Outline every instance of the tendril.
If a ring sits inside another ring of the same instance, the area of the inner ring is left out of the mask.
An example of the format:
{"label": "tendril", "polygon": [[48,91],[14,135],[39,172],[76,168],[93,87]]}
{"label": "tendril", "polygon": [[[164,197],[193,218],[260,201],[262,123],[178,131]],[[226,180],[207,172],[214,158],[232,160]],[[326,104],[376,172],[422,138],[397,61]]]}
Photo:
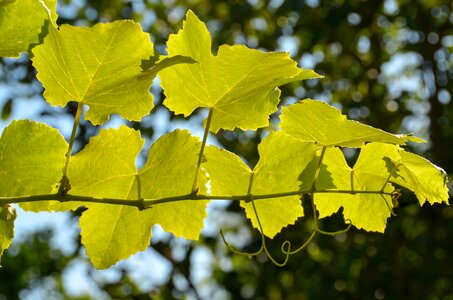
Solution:
{"label": "tendril", "polygon": [[228,249],[230,251],[237,255],[246,256],[250,259],[258,255],[264,251],[271,262],[277,266],[282,267],[286,265],[289,259],[289,256],[294,253],[297,253],[298,251],[291,252],[290,250],[291,246],[291,242],[287,240],[282,243],[281,250],[284,255],[285,253],[285,258],[282,262],[278,262],[271,254],[267,248],[264,234],[260,230],[261,240],[261,246],[257,251],[253,252],[245,252],[238,250],[233,246],[227,242],[222,229],[221,228],[220,233],[223,242]]}
{"label": "tendril", "polygon": [[259,254],[263,251],[263,243],[260,248],[260,249],[254,252],[248,253],[250,252],[243,252],[236,249],[232,245],[227,242],[222,229],[220,231],[220,235],[225,245],[228,249],[229,250],[235,254],[242,256],[246,256],[249,258],[251,258]]}
{"label": "tendril", "polygon": [[345,222],[347,225],[348,226],[344,229],[336,231],[331,232],[322,230],[318,228],[315,230],[321,234],[331,236],[335,236],[340,234],[345,233],[349,231],[352,225],[352,223],[350,219],[346,219]]}
{"label": "tendril", "polygon": [[[312,240],[316,235],[318,232],[319,231],[315,230],[311,233],[310,237],[305,242],[295,250],[291,251],[291,242],[287,241],[286,241],[282,244],[281,251],[288,256],[291,255],[296,254],[301,251],[305,249],[306,247]],[[285,245],[287,245],[287,250],[284,249]]]}
{"label": "tendril", "polygon": [[[254,176],[254,174],[252,171],[250,178],[248,189],[248,193],[247,202],[251,203],[258,225],[261,237],[261,246],[259,250],[251,253],[245,252],[240,251],[236,249],[227,242],[221,229],[220,233],[223,241],[229,250],[239,255],[246,256],[251,258],[263,252],[264,251],[271,262],[277,266],[281,267],[286,265],[289,259],[290,254],[289,254],[291,246],[290,240],[283,243],[281,248],[283,253],[285,254],[285,258],[283,262],[278,262],[271,254],[267,248],[266,244],[266,240],[261,222],[254,202],[253,195],[251,194]],[[285,250],[285,245],[288,250]]]}

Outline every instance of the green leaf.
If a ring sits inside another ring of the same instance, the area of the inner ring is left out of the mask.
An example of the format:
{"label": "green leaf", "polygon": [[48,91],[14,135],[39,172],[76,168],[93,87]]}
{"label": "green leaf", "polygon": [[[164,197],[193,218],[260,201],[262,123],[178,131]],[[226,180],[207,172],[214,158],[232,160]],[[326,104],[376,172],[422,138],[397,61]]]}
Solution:
{"label": "green leaf", "polygon": [[[0,196],[7,197],[19,196],[42,195],[49,194],[55,191],[56,187],[62,176],[62,171],[65,161],[65,156],[68,146],[64,139],[57,130],[44,124],[32,122],[27,120],[21,120],[19,121],[14,121],[4,130],[0,140]],[[41,201],[30,203],[22,203],[21,208],[28,210],[37,211],[60,210],[60,203],[54,202]]]}
{"label": "green leaf", "polygon": [[[253,172],[254,176],[251,191],[253,195],[281,193],[292,191],[298,191],[300,183],[298,177],[302,171],[315,155],[315,149],[312,143],[301,142],[285,135],[281,132],[275,132],[265,138],[259,146],[260,159]],[[235,155],[225,150],[221,150],[211,146],[207,148],[206,157],[207,161],[205,167],[210,177],[212,194],[227,195],[244,195],[248,193],[248,187],[252,171]],[[300,217],[304,215],[299,195],[276,198],[262,199],[254,201],[261,224],[265,235],[272,238],[284,227],[294,223]],[[251,203],[241,201],[241,206],[245,208],[246,214],[256,229],[260,227]]]}
{"label": "green leaf", "polygon": [[[384,191],[388,193],[395,191],[392,184],[397,184],[414,191],[421,205],[426,201],[432,204],[448,200],[448,190],[443,171],[420,156],[405,151],[398,146],[384,143],[369,143],[361,149],[360,155],[353,169],[348,166],[341,151],[337,148],[327,148],[316,187],[317,190],[329,190]],[[345,219],[350,219],[353,225],[364,230],[384,232],[386,224],[386,219],[390,216],[393,205],[391,195],[371,194],[316,193],[315,198],[315,203],[321,218],[326,217],[336,212],[342,205]],[[311,173],[315,172],[312,168]]]}
{"label": "green leaf", "polygon": [[187,64],[174,66],[163,70],[159,74],[166,97],[164,104],[171,110],[178,114],[190,115],[198,107],[212,108],[214,112],[210,130],[216,133],[220,128],[227,129],[240,128],[246,130],[267,126],[269,115],[277,110],[276,106],[279,101],[280,92],[277,87],[293,81],[322,77],[312,71],[300,69],[287,53],[265,52],[249,49],[241,45],[230,46],[226,45],[220,46],[216,57],[211,52],[211,37],[204,23],[199,20],[193,12],[189,10],[181,30],[175,35],[170,36],[167,45],[167,51],[170,56],[181,55],[193,58],[198,64]]}
{"label": "green leaf", "polygon": [[144,33],[139,24],[125,19],[111,23],[100,23],[90,28],[76,27],[68,25],[61,26],[59,30],[52,27],[43,44],[33,48],[33,64],[39,72],[37,76],[45,88],[44,96],[51,105],[65,106],[69,101],[74,101],[88,105],[89,109],[84,117],[97,126],[107,121],[110,114],[116,113],[129,120],[140,121],[143,116],[147,115],[153,106],[153,98],[149,91],[153,76],[143,76],[141,64],[154,55],[153,46],[148,34]]}
{"label": "green leaf", "polygon": [[123,125],[117,129],[104,129],[100,131],[99,135],[90,139],[89,143],[82,151],[71,157],[68,172],[68,176],[71,187],[70,193],[77,195],[99,197],[127,199],[134,181],[137,172],[135,164],[136,157],[141,150],[144,142],[139,132]]}
{"label": "green leaf", "polygon": [[[138,131],[123,126],[118,129],[101,130],[99,135],[91,139],[89,144],[80,152],[72,157],[68,172],[68,176],[71,187],[70,194],[94,197],[125,199],[150,199],[180,195],[185,192],[190,192],[201,142],[186,131],[176,131],[159,138],[151,148],[148,161],[138,173],[134,162],[144,143]],[[185,201],[159,204],[142,211],[130,206],[82,203],[89,208],[80,219],[82,241],[94,266],[98,268],[106,268],[148,246],[151,238],[151,227],[155,224],[159,224],[166,230],[179,237],[198,239],[206,213],[206,205],[208,201],[201,200]],[[205,192],[206,177],[201,175],[200,182],[202,187],[201,192]]]}
{"label": "green leaf", "polygon": [[[98,136],[91,138],[89,144],[81,151],[72,157],[68,171],[68,176],[71,187],[70,194],[94,197],[104,197],[124,199],[137,199],[138,195],[135,180],[136,171],[135,160],[144,143],[138,131],[123,126],[118,129],[101,130]],[[112,205],[89,203],[82,203],[89,209],[82,214],[79,225],[81,229],[82,243],[85,247],[90,260],[96,268],[104,269],[114,264],[118,261],[146,248],[149,244],[153,222],[150,210],[140,211],[135,207],[119,205]]]}
{"label": "green leaf", "polygon": [[431,204],[444,202],[448,203],[448,191],[446,175],[444,171],[427,160],[415,154],[407,152],[403,149],[397,146],[378,143],[371,143],[364,147],[361,152],[364,157],[363,162],[363,169],[368,168],[368,172],[384,177],[388,177],[389,173],[394,174],[389,180],[414,192],[418,199],[421,206],[426,202]]}
{"label": "green leaf", "polygon": [[[379,191],[384,187],[383,191],[390,193],[394,190],[391,184],[387,184],[385,176],[381,176],[383,167],[386,168],[381,163],[375,164],[364,156],[360,155],[353,169],[348,166],[342,152],[339,148],[327,148],[316,184],[316,191],[329,190],[360,191]],[[358,193],[354,194],[342,193],[315,193],[313,197],[316,207],[319,212],[319,218],[324,218],[338,211],[340,207],[343,207],[343,213],[345,220],[349,219],[355,227],[369,231],[384,232],[386,225],[386,221],[391,215],[392,200],[389,195],[379,194],[364,194]]]}
{"label": "green leaf", "polygon": [[33,0],[19,0],[11,1],[0,1],[0,42],[0,56],[9,57],[18,57],[21,53],[29,50],[43,39],[43,35],[47,33],[50,22],[55,22],[57,18],[56,9],[56,1],[47,0],[43,1]]}
{"label": "green leaf", "polygon": [[248,193],[248,189],[250,178],[252,172],[250,168],[242,161],[240,157],[235,154],[224,149],[220,149],[214,146],[206,146],[204,154],[206,159],[202,165],[206,170],[209,179],[211,190],[210,194],[215,195],[224,195],[228,196],[233,195],[245,195]]}
{"label": "green leaf", "polygon": [[14,221],[16,217],[16,212],[13,206],[9,205],[4,206],[6,207],[0,207],[0,263],[1,261],[1,257],[4,251],[11,245],[14,234]]}
{"label": "green leaf", "polygon": [[[184,130],[177,130],[162,137],[153,145],[150,151],[148,160],[139,173],[141,183],[142,197],[146,199],[175,196],[191,192],[193,182],[201,144],[198,138],[191,136],[189,132]],[[176,236],[194,240],[198,240],[200,234],[203,227],[203,221],[206,216],[206,206],[209,201],[203,200],[186,200],[155,205],[150,209],[150,213],[155,223],[160,224],[164,230],[172,233]],[[200,171],[199,183],[200,193],[205,193],[207,180],[204,173]]]}
{"label": "green leaf", "polygon": [[398,168],[396,175],[395,183],[410,189],[415,193],[421,205],[426,201],[431,204],[445,202],[447,205],[449,197],[447,183],[447,176],[444,170],[436,166],[427,160],[415,154],[403,151],[400,150],[399,154],[401,155],[401,164]]}
{"label": "green leaf", "polygon": [[337,146],[358,148],[363,146],[367,142],[379,142],[396,144],[401,145],[408,141],[404,135],[397,136],[358,122],[346,119],[346,116],[342,115],[340,111],[324,102],[316,100],[306,99],[295,104],[283,108],[281,118],[281,127],[285,133],[302,141],[310,142],[314,142],[322,146]]}
{"label": "green leaf", "polygon": [[[314,157],[316,153],[313,143],[307,143],[299,141],[285,135],[281,132],[272,133],[262,141],[258,148],[260,157],[259,161],[254,169],[254,179],[252,189],[252,194],[265,194],[282,193],[292,191],[298,191],[300,188],[299,176]],[[271,238],[281,231],[282,228],[295,222],[298,218],[303,216],[303,210],[300,195],[282,197],[254,201],[265,235]],[[250,203],[241,202],[241,204],[246,210],[247,217],[250,218],[254,227],[258,228],[258,223]]]}

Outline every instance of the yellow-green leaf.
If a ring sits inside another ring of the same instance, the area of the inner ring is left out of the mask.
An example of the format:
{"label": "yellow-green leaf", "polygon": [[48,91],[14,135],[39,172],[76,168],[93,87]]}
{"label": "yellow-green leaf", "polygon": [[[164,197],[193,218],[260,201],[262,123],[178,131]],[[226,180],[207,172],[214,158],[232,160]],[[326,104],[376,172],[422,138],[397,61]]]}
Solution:
{"label": "yellow-green leaf", "polygon": [[406,151],[398,146],[379,143],[370,143],[361,150],[361,156],[363,156],[363,169],[370,173],[387,178],[391,172],[392,174],[390,181],[406,188],[414,192],[421,205],[427,202],[431,204],[444,202],[448,203],[448,195],[447,178],[445,172],[441,169],[422,157]]}
{"label": "yellow-green leaf", "polygon": [[317,100],[306,99],[295,104],[283,108],[281,118],[281,127],[285,133],[302,141],[310,142],[314,142],[322,146],[362,147],[366,142],[380,142],[404,145],[407,139],[404,135],[397,136],[361,123],[347,119],[340,111],[324,102]]}
{"label": "yellow-green leaf", "polygon": [[[180,195],[190,193],[194,179],[201,144],[198,138],[191,136],[188,131],[181,130],[177,130],[162,137],[153,145],[150,151],[148,160],[139,173],[141,184],[142,197],[146,199],[153,199]],[[172,233],[176,236],[194,240],[198,240],[200,234],[203,227],[203,221],[206,216],[206,206],[209,201],[203,200],[183,200],[175,202],[155,205],[150,209],[150,216],[152,216],[154,222],[160,224],[164,230]],[[200,172],[199,181],[199,193],[206,193],[206,176],[204,172]]]}
{"label": "yellow-green leaf", "polygon": [[[260,159],[254,170],[254,179],[252,189],[252,194],[268,194],[281,193],[293,191],[298,191],[300,184],[299,177],[302,172],[314,157],[316,152],[313,143],[302,142],[285,135],[281,132],[272,133],[262,141],[258,148]],[[255,206],[263,228],[263,232],[269,237],[273,237],[280,232],[282,228],[294,223],[298,218],[303,216],[303,209],[301,203],[301,195],[296,195],[270,199],[256,200]],[[246,208],[247,217],[251,219],[254,227],[258,228],[258,223],[252,207],[250,203],[241,202],[241,205]]]}
{"label": "yellow-green leaf", "polygon": [[[68,172],[68,176],[71,187],[70,193],[75,195],[124,199],[137,199],[138,195],[135,180],[136,171],[135,160],[142,147],[144,142],[140,137],[140,133],[127,127],[123,126],[118,129],[101,130],[98,136],[94,137],[84,149],[72,157]],[[112,205],[89,203],[82,203],[89,209],[81,215],[80,224],[82,239],[82,243],[85,247],[90,260],[96,268],[104,269],[114,264],[118,261],[147,248],[151,235],[151,228],[153,221],[150,215],[150,211],[139,211],[136,207],[120,205]]]}
{"label": "yellow-green leaf", "polygon": [[226,45],[220,46],[216,57],[211,52],[211,37],[204,23],[199,20],[193,12],[188,10],[182,29],[176,34],[170,36],[167,45],[167,51],[170,56],[181,55],[193,58],[198,64],[191,64],[177,65],[163,70],[159,74],[166,98],[164,104],[177,114],[190,115],[196,108],[203,107],[213,109],[213,117],[210,130],[216,132],[220,129],[255,129],[268,125],[269,115],[277,110],[280,93],[277,87],[290,82],[313,78],[322,77],[310,70],[304,70],[297,67],[297,63],[291,60],[288,53],[271,52],[267,53],[257,50],[253,50],[241,45],[230,46]]}
{"label": "yellow-green leaf", "polygon": [[[390,193],[394,190],[390,183],[386,183],[386,177],[369,172],[370,165],[360,155],[354,168],[350,168],[346,162],[343,154],[339,148],[328,148],[325,153],[322,165],[316,185],[316,191],[331,190],[339,190],[346,191],[346,193],[315,193],[313,197],[320,218],[324,218],[338,211],[340,207],[343,207],[343,213],[345,220],[349,219],[355,227],[369,231],[384,232],[386,225],[387,218],[391,216],[392,200],[390,196],[378,193],[384,187],[383,192]],[[377,192],[373,194],[353,193],[353,191],[366,191]]]}
{"label": "yellow-green leaf", "polygon": [[[307,143],[296,140],[277,131],[265,138],[259,146],[260,159],[253,172],[253,181],[250,193],[256,195],[282,193],[299,190],[299,175],[313,158],[316,152],[313,143]],[[228,195],[244,195],[248,194],[248,188],[252,171],[235,155],[227,151],[209,147],[206,153],[206,170],[210,177],[211,188],[213,194]],[[264,234],[272,238],[284,227],[294,223],[298,218],[303,216],[303,209],[301,205],[300,195],[254,200],[255,205],[263,230]],[[245,208],[246,214],[256,229],[260,227],[251,203],[241,201],[241,205]]]}
{"label": "yellow-green leaf", "polygon": [[428,202],[431,204],[444,202],[448,204],[449,194],[447,184],[447,175],[443,170],[422,157],[415,154],[403,151],[400,151],[401,159],[401,164],[398,168],[396,175],[395,183],[408,188],[414,192],[418,199],[421,206],[424,202]]}
{"label": "yellow-green leaf", "polygon": [[205,156],[206,160],[203,164],[203,166],[206,170],[209,179],[211,192],[212,195],[247,195],[251,173],[251,169],[235,154],[224,149],[220,149],[214,146],[208,146],[205,150]]}
{"label": "yellow-green leaf", "polygon": [[4,206],[0,208],[0,263],[1,261],[1,257],[4,251],[4,250],[8,249],[12,242],[14,235],[14,221],[16,217],[16,212],[13,206],[9,205]]}
{"label": "yellow-green leaf", "polygon": [[24,0],[6,1],[2,0],[0,4],[0,56],[9,57],[18,57],[23,52],[27,51],[40,42],[46,33],[51,22],[55,22],[57,18],[56,9],[56,0]]}
{"label": "yellow-green leaf", "polygon": [[[0,140],[0,196],[6,197],[40,195],[49,194],[56,191],[56,187],[59,183],[62,176],[62,171],[65,161],[65,156],[68,146],[64,139],[57,130],[44,124],[32,122],[27,120],[21,120],[19,121],[14,121],[4,130]],[[21,207],[27,210],[39,211],[60,210],[60,202],[41,201],[39,202],[22,203]]]}
{"label": "yellow-green leaf", "polygon": [[89,109],[84,117],[96,125],[102,124],[108,120],[110,114],[116,113],[129,120],[140,121],[143,116],[147,115],[153,106],[153,98],[149,91],[153,76],[142,76],[142,64],[154,54],[153,45],[148,34],[144,33],[139,24],[128,20],[122,20],[111,23],[100,23],[90,28],[62,25],[59,30],[52,27],[43,44],[33,48],[33,64],[38,71],[38,78],[42,83],[45,89],[44,96],[51,105],[65,106],[69,101],[75,101],[88,105]]}
{"label": "yellow-green leaf", "polygon": [[[71,187],[70,194],[84,196],[123,199],[151,199],[174,196],[191,192],[201,142],[186,131],[176,131],[159,138],[151,148],[148,160],[142,169],[138,172],[135,165],[136,158],[143,145],[139,132],[123,126],[118,129],[101,130],[100,135],[92,138],[86,148],[71,158],[68,176]],[[150,244],[151,228],[154,224],[159,224],[166,230],[179,237],[197,239],[203,226],[207,201],[201,200],[183,200],[177,202],[154,205],[142,211],[133,206],[84,203],[89,209],[82,214],[80,221],[82,241],[93,264],[98,268],[107,268],[118,261],[146,248]],[[206,192],[206,177],[202,171],[200,178],[200,192]]]}

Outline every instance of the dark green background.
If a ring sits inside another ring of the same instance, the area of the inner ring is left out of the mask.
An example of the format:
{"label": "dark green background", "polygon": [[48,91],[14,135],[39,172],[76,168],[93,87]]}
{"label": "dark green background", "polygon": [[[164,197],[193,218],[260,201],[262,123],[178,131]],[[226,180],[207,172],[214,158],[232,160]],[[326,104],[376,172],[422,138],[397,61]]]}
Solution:
{"label": "dark green background", "polygon": [[[280,49],[283,40],[291,41],[294,51],[292,57],[327,77],[323,80],[283,86],[282,105],[303,98],[320,98],[342,108],[349,117],[394,133],[414,132],[429,140],[427,146],[413,149],[444,169],[451,176],[453,169],[452,149],[453,145],[453,106],[450,99],[453,88],[453,2],[445,0],[427,0],[361,1],[357,0],[309,1],[220,1],[174,0],[145,2],[139,1],[127,2],[115,1],[88,1],[81,6],[69,8],[70,14],[60,16],[59,23],[84,25],[124,18],[140,20],[150,16],[156,19],[152,25],[143,29],[150,33],[157,49],[163,53],[168,34],[176,33],[186,10],[190,8],[208,25],[213,37],[213,51],[221,44],[244,43],[251,47],[271,51]],[[171,274],[161,286],[151,286],[145,291],[138,289],[125,269],[120,280],[106,284],[98,282],[92,272],[85,274],[113,299],[181,299],[202,297],[212,299],[453,299],[453,207],[441,205],[419,207],[413,194],[405,193],[395,211],[398,216],[389,219],[385,234],[368,233],[354,229],[335,238],[320,236],[303,252],[291,257],[287,266],[280,268],[273,265],[263,255],[252,260],[227,253],[218,237],[202,237],[201,242],[183,245],[183,257],[174,257],[171,238],[151,245],[172,265]],[[30,237],[14,251],[5,253],[0,271],[0,299],[17,299],[21,290],[42,286],[50,278],[57,284],[48,295],[57,299],[72,299],[66,292],[60,276],[72,260],[80,256],[80,247],[69,257],[48,245],[52,231],[45,231]],[[256,148],[261,135],[237,130],[233,132],[220,132],[216,138],[226,148],[242,156],[253,165],[258,160]],[[0,80],[7,83],[15,81],[30,85],[36,80],[34,70],[28,62],[2,60]],[[192,253],[201,247],[214,255],[212,275],[205,285],[194,284],[190,274],[195,267]],[[271,251],[279,259],[280,244],[287,239],[298,245],[309,236],[310,221],[300,221],[284,230],[275,240],[268,242]],[[244,241],[246,250],[259,248],[259,235],[251,230],[238,205],[233,203],[225,211],[226,218],[238,218],[238,224],[225,228],[240,238],[242,232],[251,232],[252,238]],[[81,146],[98,130],[84,121],[77,140]],[[13,95],[0,110],[2,118],[6,121],[15,108],[14,99],[21,95]],[[322,222],[325,228],[332,230],[342,228],[341,216],[335,216]],[[132,123],[133,127],[141,129],[144,136],[152,138],[155,133],[153,124]],[[406,78],[417,79],[407,86],[400,84]],[[36,114],[50,115],[56,112],[43,110]],[[207,285],[213,293],[207,296],[203,291]],[[70,105],[63,113],[74,114]],[[385,72],[389,68],[396,68],[392,74]],[[20,67],[28,72],[15,72]],[[279,121],[276,114],[271,120]],[[159,103],[154,110],[162,109]]]}

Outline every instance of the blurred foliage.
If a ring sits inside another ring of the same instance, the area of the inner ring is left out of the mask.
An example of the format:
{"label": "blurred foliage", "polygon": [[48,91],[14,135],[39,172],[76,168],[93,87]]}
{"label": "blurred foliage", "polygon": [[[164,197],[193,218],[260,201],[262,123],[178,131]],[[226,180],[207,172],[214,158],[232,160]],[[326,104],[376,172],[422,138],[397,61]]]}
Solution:
{"label": "blurred foliage", "polygon": [[[271,1],[253,0],[207,1],[202,0],[96,1],[59,1],[60,24],[86,25],[123,18],[132,18],[140,22],[145,30],[149,32],[157,50],[164,54],[167,36],[178,31],[187,9],[192,9],[208,26],[213,36],[213,45],[239,43],[269,51],[285,50],[304,67],[325,75],[325,79],[284,86],[281,103],[287,104],[306,97],[323,99],[344,110],[350,118],[393,132],[412,132],[430,141],[427,145],[413,149],[445,169],[452,180],[453,162],[450,148],[453,144],[453,106],[451,102],[453,87],[453,0],[339,0]],[[152,247],[172,266],[164,284],[140,289],[124,269],[118,281],[106,283],[92,280],[113,299],[332,299],[453,299],[453,243],[453,208],[439,205],[418,207],[414,196],[404,196],[384,235],[363,232],[354,229],[337,237],[319,237],[302,253],[290,258],[288,265],[282,268],[275,267],[263,256],[253,260],[228,253],[218,236],[203,236],[200,243],[183,244],[183,255],[175,256],[173,237],[153,243]],[[59,294],[59,298],[70,299],[61,280],[62,273],[79,254],[78,250],[68,257],[48,246],[49,233],[40,233],[8,251],[4,258],[4,266],[0,271],[0,298],[15,299],[35,286],[51,279],[52,295]],[[0,68],[0,84],[10,90],[6,97],[0,99],[1,119],[8,120],[14,115],[16,99],[29,98],[41,92],[32,67],[26,59],[1,61]],[[226,207],[219,221],[242,249],[252,250],[259,247],[259,235],[251,230],[238,205],[234,203]],[[266,128],[257,132],[221,131],[217,136],[217,141],[230,151],[238,153],[253,165],[258,160],[256,148]],[[309,216],[286,229],[272,241],[268,241],[270,251],[279,257],[282,241],[289,240],[296,245],[308,238],[311,222]],[[201,249],[212,256],[208,275],[202,283],[194,280],[192,274],[198,267],[195,253]],[[141,129],[144,136],[153,140],[158,124],[144,122],[130,124],[135,128]],[[79,147],[98,130],[83,122],[78,137]],[[323,221],[324,229],[335,230],[344,226],[337,215]],[[45,107],[36,113],[43,116],[57,116],[62,113]],[[163,110],[161,90],[157,89],[157,103],[154,112]],[[270,119],[274,126],[278,121],[277,113]],[[183,120],[180,116],[169,115],[170,120]],[[67,114],[75,113],[70,107],[64,109]],[[353,161],[355,152],[348,151]]]}

